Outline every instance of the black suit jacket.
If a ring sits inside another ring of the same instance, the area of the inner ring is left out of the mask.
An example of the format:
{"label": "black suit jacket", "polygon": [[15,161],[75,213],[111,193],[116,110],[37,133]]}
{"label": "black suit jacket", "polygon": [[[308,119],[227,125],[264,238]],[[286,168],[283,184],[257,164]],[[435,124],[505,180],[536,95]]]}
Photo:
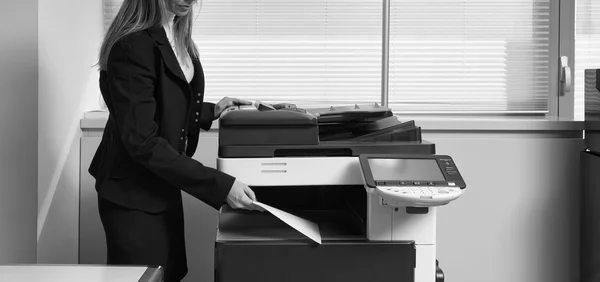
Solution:
{"label": "black suit jacket", "polygon": [[205,166],[191,158],[196,150],[200,129],[209,130],[214,119],[214,104],[204,102],[204,77],[201,65],[197,58],[193,58],[194,76],[191,84],[187,82],[162,27],[156,27],[129,35],[118,41],[111,50],[106,70],[100,72],[100,90],[110,113],[101,142],[89,168],[90,174],[95,177],[99,197],[123,206],[148,212],[160,212],[181,201],[181,189],[216,209],[223,204],[234,181],[234,177]]}

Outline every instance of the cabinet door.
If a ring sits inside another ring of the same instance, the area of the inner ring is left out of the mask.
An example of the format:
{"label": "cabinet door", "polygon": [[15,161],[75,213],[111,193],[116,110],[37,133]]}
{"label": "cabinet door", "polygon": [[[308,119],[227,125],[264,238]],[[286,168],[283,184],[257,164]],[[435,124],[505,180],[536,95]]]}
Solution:
{"label": "cabinet door", "polygon": [[97,201],[97,194],[95,190],[95,180],[87,171],[92,159],[101,140],[101,137],[81,137],[80,174],[80,184],[79,235],[79,264],[106,264],[106,245],[104,231],[99,217]]}
{"label": "cabinet door", "polygon": [[[188,273],[184,281],[214,281],[214,256],[215,240],[218,217],[218,211],[186,193],[182,192],[185,217],[186,248],[188,261]],[[197,151],[193,157],[206,166],[216,168],[216,162],[218,150],[218,132],[201,132]]]}

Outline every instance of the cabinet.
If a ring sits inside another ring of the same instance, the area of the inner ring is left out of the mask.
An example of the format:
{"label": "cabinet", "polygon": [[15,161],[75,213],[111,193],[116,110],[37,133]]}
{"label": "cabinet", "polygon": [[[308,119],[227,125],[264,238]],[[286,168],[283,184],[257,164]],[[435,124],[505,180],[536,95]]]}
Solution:
{"label": "cabinet", "polygon": [[[100,220],[97,207],[97,196],[94,186],[95,180],[87,171],[92,158],[100,142],[102,132],[102,128],[90,129],[83,128],[84,134],[81,139],[80,166],[80,191],[79,228],[80,232],[79,245],[79,264],[106,264],[106,246],[104,232]],[[183,196],[186,230],[186,243],[189,271],[185,281],[213,281],[214,243],[218,217],[218,212],[209,206],[183,192]],[[210,167],[216,167],[216,161],[218,149],[218,139],[217,132],[201,132],[197,153],[192,157]]]}

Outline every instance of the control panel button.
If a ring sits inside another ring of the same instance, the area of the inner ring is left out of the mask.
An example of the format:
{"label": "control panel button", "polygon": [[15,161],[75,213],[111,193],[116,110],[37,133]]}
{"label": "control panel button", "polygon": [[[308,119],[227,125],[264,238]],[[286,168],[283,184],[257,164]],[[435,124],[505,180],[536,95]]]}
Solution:
{"label": "control panel button", "polygon": [[385,181],[377,181],[376,184],[377,185],[383,186],[386,185]]}
{"label": "control panel button", "polygon": [[451,186],[456,186],[455,182],[448,182],[448,185]]}
{"label": "control panel button", "polygon": [[412,183],[414,184],[412,185],[420,185],[422,184],[418,181],[416,181]]}
{"label": "control panel button", "polygon": [[428,185],[431,186],[435,186],[435,182],[428,182]]}

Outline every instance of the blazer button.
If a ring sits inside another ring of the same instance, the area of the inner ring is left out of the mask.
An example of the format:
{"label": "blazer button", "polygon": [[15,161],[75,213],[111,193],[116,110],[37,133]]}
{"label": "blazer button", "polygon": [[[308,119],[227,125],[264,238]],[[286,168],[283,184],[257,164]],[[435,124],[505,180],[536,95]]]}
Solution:
{"label": "blazer button", "polygon": [[195,119],[196,124],[198,121],[198,119]]}
{"label": "blazer button", "polygon": [[200,100],[197,100],[198,105],[200,102]]}
{"label": "blazer button", "polygon": [[196,115],[199,115],[199,112],[196,112]]}
{"label": "blazer button", "polygon": [[179,138],[182,140],[185,138],[183,137]]}
{"label": "blazer button", "polygon": [[186,130],[182,128],[181,131],[184,132]]}
{"label": "blazer button", "polygon": [[201,96],[201,93],[197,93],[197,96]]}

